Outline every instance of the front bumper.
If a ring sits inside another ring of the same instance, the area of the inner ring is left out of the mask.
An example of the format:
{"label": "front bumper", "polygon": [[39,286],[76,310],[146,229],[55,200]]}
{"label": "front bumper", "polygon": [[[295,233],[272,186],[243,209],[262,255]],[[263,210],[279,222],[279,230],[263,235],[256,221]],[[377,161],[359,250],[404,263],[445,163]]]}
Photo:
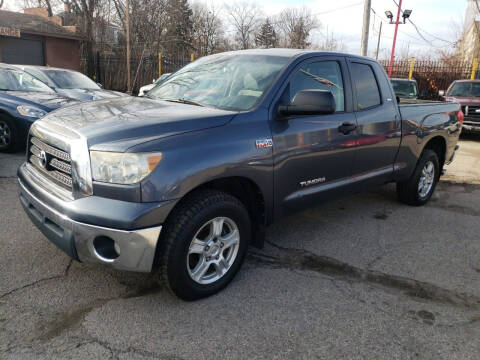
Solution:
{"label": "front bumper", "polygon": [[[92,264],[104,264],[116,269],[141,272],[151,272],[157,244],[162,227],[157,224],[162,224],[175,202],[151,203],[138,203],[106,199],[92,196],[68,202],[57,199],[44,189],[31,181],[28,168],[22,165],[18,171],[19,191],[20,201],[30,219],[49,240],[71,257],[82,262]],[[106,256],[94,246],[95,242],[99,237],[108,238],[114,241],[119,254],[116,258]],[[135,224],[143,224],[135,228]]]}

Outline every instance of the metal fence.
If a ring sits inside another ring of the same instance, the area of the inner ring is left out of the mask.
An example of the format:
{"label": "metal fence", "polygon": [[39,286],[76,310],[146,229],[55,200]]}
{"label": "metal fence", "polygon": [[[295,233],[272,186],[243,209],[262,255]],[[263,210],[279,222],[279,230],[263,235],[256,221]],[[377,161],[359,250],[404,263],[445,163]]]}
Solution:
{"label": "metal fence", "polygon": [[[126,57],[122,55],[112,54],[101,54],[97,53],[95,57],[95,71],[94,80],[102,84],[107,89],[125,92],[127,91],[126,61]],[[137,58],[131,58],[131,78],[132,94],[138,93],[139,88],[150,83],[154,80],[159,77],[159,63],[160,57],[157,55],[150,55]],[[187,64],[190,63],[191,59],[177,58],[172,58],[161,56],[161,74],[170,73],[176,71]],[[83,72],[86,73],[86,59],[82,59],[81,64]]]}
{"label": "metal fence", "polygon": [[[420,94],[426,99],[439,99],[438,91],[447,89],[450,84],[455,80],[462,79],[469,79],[472,71],[472,64],[465,62],[428,61],[415,61],[413,69],[413,74],[412,78],[416,80],[418,84]],[[411,60],[401,60],[394,63],[392,74],[392,78],[408,78],[411,64]],[[389,61],[379,61],[387,72],[388,70]]]}

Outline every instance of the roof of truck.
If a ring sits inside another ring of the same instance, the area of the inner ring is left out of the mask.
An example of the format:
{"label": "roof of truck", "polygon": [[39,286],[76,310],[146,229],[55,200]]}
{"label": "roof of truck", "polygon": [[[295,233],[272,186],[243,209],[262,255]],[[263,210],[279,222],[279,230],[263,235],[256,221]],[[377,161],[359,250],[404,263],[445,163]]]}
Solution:
{"label": "roof of truck", "polygon": [[291,58],[303,55],[308,55],[310,54],[326,56],[346,56],[354,58],[363,59],[367,59],[372,61],[376,61],[374,59],[351,54],[332,52],[319,51],[315,50],[303,49],[276,48],[275,48],[271,48],[267,49],[255,49],[239,50],[228,52],[226,53],[242,53],[254,55],[267,55],[276,56],[287,57]]}

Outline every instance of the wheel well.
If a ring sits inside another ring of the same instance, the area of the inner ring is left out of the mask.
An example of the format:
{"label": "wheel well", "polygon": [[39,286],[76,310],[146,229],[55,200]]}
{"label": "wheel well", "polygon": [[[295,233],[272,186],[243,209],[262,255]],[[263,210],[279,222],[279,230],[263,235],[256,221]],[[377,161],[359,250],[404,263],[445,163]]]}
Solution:
{"label": "wheel well", "polygon": [[195,188],[185,195],[185,197],[189,196],[192,193],[202,189],[208,189],[221,191],[229,194],[241,201],[248,211],[252,222],[252,245],[259,248],[263,247],[265,234],[266,216],[264,197],[261,190],[256,183],[249,179],[244,177],[225,177],[227,178],[214,179]]}
{"label": "wheel well", "polygon": [[446,152],[446,142],[444,138],[440,136],[438,136],[429,140],[425,146],[424,149],[430,149],[436,152],[437,155],[439,159],[440,167],[440,171],[442,170],[445,162]]}

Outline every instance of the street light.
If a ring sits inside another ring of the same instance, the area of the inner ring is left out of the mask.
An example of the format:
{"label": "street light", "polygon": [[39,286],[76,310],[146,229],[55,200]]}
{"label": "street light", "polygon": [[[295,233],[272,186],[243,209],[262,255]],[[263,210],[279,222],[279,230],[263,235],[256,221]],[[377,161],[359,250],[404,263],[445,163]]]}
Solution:
{"label": "street light", "polygon": [[390,21],[391,23],[393,19],[393,15],[391,11],[385,11],[385,14]]}
{"label": "street light", "polygon": [[407,20],[410,16],[412,12],[412,10],[404,10],[403,13],[402,18],[403,16],[403,22],[406,23],[406,18]]}

